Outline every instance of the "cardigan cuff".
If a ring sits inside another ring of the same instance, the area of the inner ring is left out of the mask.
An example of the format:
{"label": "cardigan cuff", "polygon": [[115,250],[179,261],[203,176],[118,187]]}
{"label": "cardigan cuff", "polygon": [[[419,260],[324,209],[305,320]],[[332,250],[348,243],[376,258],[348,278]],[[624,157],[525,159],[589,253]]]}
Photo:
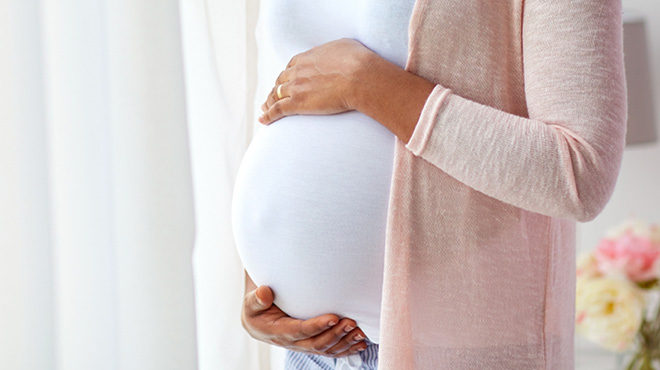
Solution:
{"label": "cardigan cuff", "polygon": [[419,119],[409,140],[405,147],[418,156],[423,152],[430,136],[440,110],[452,92],[450,89],[438,84],[434,88],[427,99],[420,115]]}

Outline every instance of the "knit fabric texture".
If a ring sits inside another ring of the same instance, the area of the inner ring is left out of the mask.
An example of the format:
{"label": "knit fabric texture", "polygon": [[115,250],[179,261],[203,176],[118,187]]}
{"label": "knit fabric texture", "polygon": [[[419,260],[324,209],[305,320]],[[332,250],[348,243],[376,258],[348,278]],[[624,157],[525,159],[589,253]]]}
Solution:
{"label": "knit fabric texture", "polygon": [[627,106],[623,54],[621,0],[519,0],[499,1],[477,0],[417,0],[410,24],[408,70],[438,84],[428,98],[408,144],[397,139],[388,214],[379,354],[379,370],[426,370],[521,369],[569,370],[574,368],[575,274],[575,223],[593,220],[610,200],[619,173],[625,141]]}

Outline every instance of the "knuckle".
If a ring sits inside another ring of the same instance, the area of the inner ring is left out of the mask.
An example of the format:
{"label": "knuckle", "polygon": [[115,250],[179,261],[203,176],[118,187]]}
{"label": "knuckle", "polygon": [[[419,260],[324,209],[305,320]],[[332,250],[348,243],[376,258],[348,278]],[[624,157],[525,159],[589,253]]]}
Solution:
{"label": "knuckle", "polygon": [[342,328],[341,330],[337,330],[333,333],[336,340],[340,340],[343,339],[346,334],[343,330]]}
{"label": "knuckle", "polygon": [[300,70],[300,66],[297,64],[291,66],[287,68],[288,74],[289,72],[287,82],[293,82],[299,79]]}
{"label": "knuckle", "polygon": [[304,77],[298,77],[300,78],[296,78],[293,82],[295,87],[299,89],[304,89],[307,87],[305,86],[309,84],[312,82],[310,78]]}
{"label": "knuckle", "polygon": [[309,52],[309,50],[305,50],[297,54],[292,57],[289,63],[289,66],[292,66],[297,64],[301,62],[303,57],[307,55]]}
{"label": "knuckle", "polygon": [[305,322],[298,321],[296,327],[295,326],[296,334],[297,336],[301,338],[307,338],[311,336],[307,333]]}
{"label": "knuckle", "polygon": [[295,90],[295,94],[290,94],[293,96],[294,95],[299,99],[304,99],[307,97],[308,93],[303,89],[297,88],[293,90]]}
{"label": "knuckle", "polygon": [[286,342],[291,343],[297,340],[296,336],[294,334],[288,333],[282,333],[280,336],[281,340]]}
{"label": "knuckle", "polygon": [[304,100],[304,94],[303,94],[297,93],[299,94],[293,94],[289,96],[290,102],[294,104],[299,104],[303,102]]}
{"label": "knuckle", "polygon": [[324,350],[324,346],[320,344],[313,344],[312,343],[311,348],[313,351],[320,352]]}
{"label": "knuckle", "polygon": [[336,348],[338,349],[330,350],[332,349],[327,349],[327,351],[326,351],[328,355],[336,356],[340,354],[343,350],[340,348]]}
{"label": "knuckle", "polygon": [[280,103],[276,102],[276,103],[272,105],[271,109],[274,114],[275,112],[275,115],[281,115],[282,113],[282,107]]}
{"label": "knuckle", "polygon": [[298,58],[298,56],[301,54],[297,54],[292,57],[287,65],[287,67],[291,66],[295,64]]}

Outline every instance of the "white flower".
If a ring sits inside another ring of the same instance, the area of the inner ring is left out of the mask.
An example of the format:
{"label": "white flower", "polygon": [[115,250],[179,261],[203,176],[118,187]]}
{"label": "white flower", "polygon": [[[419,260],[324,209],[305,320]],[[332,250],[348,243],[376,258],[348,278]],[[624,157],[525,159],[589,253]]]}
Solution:
{"label": "white flower", "polygon": [[598,267],[598,262],[596,258],[593,253],[589,252],[583,252],[577,257],[576,264],[576,276],[580,278],[590,278],[597,277],[602,275]]}
{"label": "white flower", "polygon": [[638,287],[627,280],[606,276],[594,278],[578,278],[576,282],[576,329],[578,333],[593,342],[613,351],[619,352],[629,349],[633,342],[641,323],[645,306],[645,298],[642,292]]}

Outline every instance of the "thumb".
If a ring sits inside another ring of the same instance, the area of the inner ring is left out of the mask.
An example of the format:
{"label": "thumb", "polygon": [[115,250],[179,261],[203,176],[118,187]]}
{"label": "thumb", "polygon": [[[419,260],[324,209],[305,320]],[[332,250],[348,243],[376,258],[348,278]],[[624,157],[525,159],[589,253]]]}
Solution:
{"label": "thumb", "polygon": [[272,290],[267,286],[259,286],[255,291],[255,296],[258,307],[259,306],[258,310],[264,310],[268,308],[273,304],[274,296]]}

